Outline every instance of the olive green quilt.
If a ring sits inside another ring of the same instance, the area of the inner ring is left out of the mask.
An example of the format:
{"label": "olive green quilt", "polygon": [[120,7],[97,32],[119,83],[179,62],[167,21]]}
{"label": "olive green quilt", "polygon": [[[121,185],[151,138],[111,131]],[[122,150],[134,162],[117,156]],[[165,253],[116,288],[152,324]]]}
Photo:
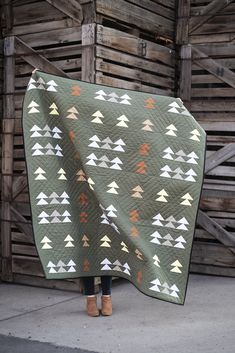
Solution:
{"label": "olive green quilt", "polygon": [[46,278],[51,279],[59,279],[89,276],[111,275],[127,279],[146,295],[174,303],[183,304],[185,299],[193,237],[203,178],[206,135],[204,131],[185,107],[179,98],[168,97],[82,82],[52,75],[36,70],[29,81],[24,101],[23,118],[24,140],[34,235],[37,248]]}

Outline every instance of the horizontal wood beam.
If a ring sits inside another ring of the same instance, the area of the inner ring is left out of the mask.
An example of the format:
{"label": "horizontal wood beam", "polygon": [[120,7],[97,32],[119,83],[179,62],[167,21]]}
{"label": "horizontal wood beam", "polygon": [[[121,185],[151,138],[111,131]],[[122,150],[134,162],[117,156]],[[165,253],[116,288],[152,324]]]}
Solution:
{"label": "horizontal wood beam", "polygon": [[235,88],[235,73],[229,69],[218,63],[203,52],[194,46],[192,46],[192,59],[195,64],[201,67],[209,72],[218,78],[232,87]]}
{"label": "horizontal wood beam", "polygon": [[229,4],[233,2],[235,0],[213,0],[206,6],[202,9],[198,15],[190,19],[189,26],[189,32],[190,34],[205,23],[218,12],[229,5]]}
{"label": "horizontal wood beam", "polygon": [[69,77],[69,75],[67,74],[62,70],[57,67],[48,60],[43,56],[39,54],[33,49],[20,39],[17,37],[15,37],[15,46],[16,54],[21,56],[25,61],[35,68],[39,69],[48,73],[58,75],[65,77]]}
{"label": "horizontal wood beam", "polygon": [[46,0],[47,2],[65,14],[71,18],[78,23],[81,24],[83,19],[83,12],[82,7],[79,1],[77,0]]}
{"label": "horizontal wood beam", "polygon": [[227,247],[231,252],[235,254],[235,236],[234,236],[228,232],[215,221],[210,218],[206,213],[200,210],[199,210],[197,219],[197,223],[209,233],[212,235],[219,241]]}
{"label": "horizontal wood beam", "polygon": [[229,159],[235,155],[235,143],[231,143],[229,144],[215,152],[206,159],[205,168],[204,172],[207,173],[211,170],[218,166],[220,164]]}

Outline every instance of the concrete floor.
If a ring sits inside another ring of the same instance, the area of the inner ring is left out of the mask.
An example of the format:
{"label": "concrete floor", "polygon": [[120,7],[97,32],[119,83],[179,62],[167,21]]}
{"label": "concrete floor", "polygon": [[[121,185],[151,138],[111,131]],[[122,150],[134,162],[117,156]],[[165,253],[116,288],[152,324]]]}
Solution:
{"label": "concrete floor", "polygon": [[[0,284],[0,334],[8,337],[0,336],[0,353],[27,353],[26,348],[31,345],[30,353],[39,352],[36,341],[52,343],[53,345],[74,348],[74,353],[85,350],[97,353],[202,353],[235,353],[235,280],[230,278],[190,275],[188,291],[185,306],[180,306],[150,298],[138,292],[136,288],[124,280],[115,281],[113,288],[113,299],[114,313],[112,317],[105,317],[91,318],[86,315],[84,309],[85,298],[79,294],[68,292],[8,284]],[[23,348],[21,352],[13,336],[26,339],[19,341]],[[53,352],[52,348],[47,350],[42,348],[43,352]],[[67,353],[71,350],[60,350]],[[16,350],[11,350],[14,345]],[[5,345],[1,345],[1,339]]]}

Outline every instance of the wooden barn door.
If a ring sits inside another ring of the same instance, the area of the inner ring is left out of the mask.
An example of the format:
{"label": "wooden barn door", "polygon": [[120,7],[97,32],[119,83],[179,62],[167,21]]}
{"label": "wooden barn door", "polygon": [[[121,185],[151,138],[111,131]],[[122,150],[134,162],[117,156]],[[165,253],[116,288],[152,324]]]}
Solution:
{"label": "wooden barn door", "polygon": [[[92,81],[92,65],[94,65],[93,49],[94,39],[94,24],[86,24],[86,20],[91,20],[92,12],[88,1],[82,1],[84,9],[77,0],[65,1],[41,0],[43,1],[6,0],[2,8],[2,28],[4,47],[4,79],[3,102],[2,139],[2,184],[1,207],[1,250],[2,280],[67,289],[79,289],[79,280],[57,281],[45,281],[42,269],[34,244],[28,193],[22,130],[22,106],[24,93],[32,71],[36,68],[53,74],[57,74],[61,76]],[[82,71],[82,62],[84,70]]]}
{"label": "wooden barn door", "polygon": [[199,272],[222,275],[235,276],[235,70],[235,2],[231,0],[179,0],[177,38],[180,55],[180,72],[179,95],[197,120],[207,132],[207,148],[205,174],[200,210],[198,215],[196,235],[193,249],[191,270]]}

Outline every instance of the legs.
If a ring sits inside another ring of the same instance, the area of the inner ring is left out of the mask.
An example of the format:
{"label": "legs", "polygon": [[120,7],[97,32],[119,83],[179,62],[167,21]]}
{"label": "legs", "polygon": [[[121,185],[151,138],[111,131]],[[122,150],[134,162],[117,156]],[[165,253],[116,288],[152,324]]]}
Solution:
{"label": "legs", "polygon": [[[90,296],[95,295],[94,277],[83,277],[83,279],[85,295]],[[102,295],[111,295],[111,291],[112,277],[110,276],[101,276],[101,281]]]}
{"label": "legs", "polygon": [[[87,312],[89,316],[97,316],[99,315],[99,311],[97,307],[97,299],[95,295],[94,277],[83,277],[84,291],[84,293],[87,297]],[[101,280],[102,296],[101,300],[102,302],[102,307],[101,311],[102,315],[108,316],[112,314],[111,292],[112,277],[110,276],[101,276]]]}
{"label": "legs", "polygon": [[90,296],[95,295],[94,278],[95,277],[83,277],[84,290],[84,294],[88,296]]}
{"label": "legs", "polygon": [[111,293],[112,277],[110,276],[101,276],[101,282],[102,294],[103,296],[108,295],[109,295],[110,297]]}
{"label": "legs", "polygon": [[101,300],[102,306],[101,311],[102,315],[107,316],[113,315],[112,314],[112,306],[111,295],[111,291],[112,277],[110,276],[101,276],[101,280],[102,294]]}

